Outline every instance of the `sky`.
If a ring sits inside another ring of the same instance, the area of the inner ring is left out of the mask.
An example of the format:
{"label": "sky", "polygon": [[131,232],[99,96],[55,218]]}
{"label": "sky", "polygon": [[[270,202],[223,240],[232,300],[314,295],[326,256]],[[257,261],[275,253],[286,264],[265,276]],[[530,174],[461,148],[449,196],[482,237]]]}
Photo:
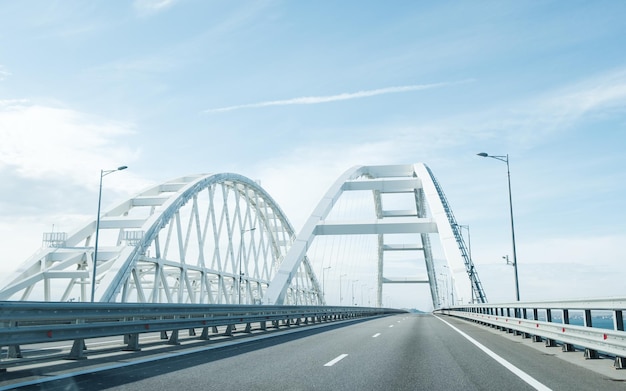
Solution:
{"label": "sky", "polygon": [[[539,300],[626,296],[625,217],[623,202],[626,189],[626,2],[616,1],[340,1],[227,1],[182,0],[90,1],[0,0],[0,271],[6,276],[41,246],[42,232],[74,230],[96,213],[99,171],[127,164],[128,170],[105,177],[103,208],[129,198],[147,186],[186,174],[232,172],[260,181],[299,230],[324,193],[343,172],[356,165],[427,163],[441,184],[458,222],[470,226],[472,257],[490,302],[512,301],[515,297],[513,270],[501,257],[512,254],[506,164],[476,156],[477,152],[509,156],[521,300]],[[411,307],[424,305],[414,292],[389,290],[384,304]],[[337,276],[328,275],[326,283],[335,284]]]}

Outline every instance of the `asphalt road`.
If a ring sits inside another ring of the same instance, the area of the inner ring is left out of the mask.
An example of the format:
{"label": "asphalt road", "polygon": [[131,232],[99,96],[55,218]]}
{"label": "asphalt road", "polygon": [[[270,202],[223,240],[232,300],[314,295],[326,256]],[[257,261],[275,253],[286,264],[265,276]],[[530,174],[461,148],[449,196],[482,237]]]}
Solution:
{"label": "asphalt road", "polygon": [[[486,328],[453,318],[406,314],[380,318],[246,343],[93,373],[79,374],[54,381],[36,384],[23,389],[52,390],[178,390],[403,390],[530,390],[534,389],[573,390],[626,390],[626,384],[609,379],[604,376],[499,336]],[[473,343],[466,336],[477,342]]]}

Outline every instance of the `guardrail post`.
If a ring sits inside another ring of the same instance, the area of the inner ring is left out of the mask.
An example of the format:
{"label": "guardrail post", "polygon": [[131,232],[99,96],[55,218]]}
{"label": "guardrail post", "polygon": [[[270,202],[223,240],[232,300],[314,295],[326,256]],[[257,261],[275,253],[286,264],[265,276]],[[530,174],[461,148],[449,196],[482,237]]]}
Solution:
{"label": "guardrail post", "polygon": [[[593,349],[587,348],[585,348],[585,350],[584,355],[585,359],[598,359],[599,355],[597,351]],[[584,312],[584,323],[585,327],[592,327],[592,321],[591,310],[587,309]]]}
{"label": "guardrail post", "polygon": [[196,333],[195,328],[190,328],[188,332],[189,332],[189,336],[192,337],[192,336],[196,336]]}
{"label": "guardrail post", "polygon": [[87,359],[84,355],[84,350],[86,350],[86,346],[84,340],[85,339],[76,339],[73,343],[69,356],[66,357],[66,359],[73,360],[78,360]]}
{"label": "guardrail post", "polygon": [[[532,337],[532,341],[535,342],[542,342],[542,337],[538,335],[533,335]],[[533,312],[533,316],[534,320],[538,321],[539,319],[538,313],[538,309],[534,307]]]}
{"label": "guardrail post", "polygon": [[[575,351],[575,349],[573,345],[568,343],[564,343],[562,347],[562,351],[565,352],[571,352]],[[567,309],[563,309],[563,323],[566,324],[570,324],[569,315],[569,310]]]}
{"label": "guardrail post", "polygon": [[8,347],[7,354],[7,358],[23,358],[21,351],[20,345],[11,345],[9,346]]}
{"label": "guardrail post", "polygon": [[121,350],[125,351],[139,351],[141,350],[139,346],[139,334],[137,333],[134,333],[130,334],[125,334],[124,338],[127,345],[126,347]]}
{"label": "guardrail post", "polygon": [[614,329],[620,331],[624,331],[624,326],[623,311],[621,310],[615,310],[613,314],[614,324]]}
{"label": "guardrail post", "polygon": [[[556,341],[550,338],[546,338],[545,341],[545,346],[548,347],[556,347]],[[550,308],[546,309],[546,320],[548,323],[552,323],[552,312]]]}
{"label": "guardrail post", "polygon": [[592,323],[591,310],[587,310],[584,310],[584,326],[587,327],[592,327]]}
{"label": "guardrail post", "polygon": [[202,332],[199,338],[202,340],[209,340],[209,327],[203,327],[202,330]]}
{"label": "guardrail post", "polygon": [[[8,346],[7,347],[7,358],[23,358],[22,356],[21,349],[19,345],[10,345]],[[8,327],[11,328],[19,326],[17,321],[11,321],[9,322],[8,323]],[[7,323],[3,323],[3,327],[5,324]]]}
{"label": "guardrail post", "polygon": [[234,325],[230,324],[228,326],[227,324],[226,330],[224,334],[226,336],[232,336],[232,332],[234,329]]}
{"label": "guardrail post", "polygon": [[169,345],[178,345],[180,344],[179,339],[179,330],[172,330],[171,336],[170,337],[167,343]]}
{"label": "guardrail post", "polygon": [[[506,310],[506,316],[510,318],[511,316],[511,308],[507,307]],[[511,328],[506,327],[504,331],[506,331],[508,333],[514,333],[514,330]]]}
{"label": "guardrail post", "polygon": [[251,333],[251,323],[247,323],[245,328],[244,331],[246,333]]}
{"label": "guardrail post", "polygon": [[597,351],[593,349],[585,348],[584,357],[586,359],[598,359],[599,357],[599,355]]}
{"label": "guardrail post", "polygon": [[[503,317],[505,316],[504,309],[505,308],[501,307],[496,309],[496,312],[500,314],[498,315]],[[505,328],[502,326],[496,326],[497,331],[498,330],[505,331]]]}
{"label": "guardrail post", "polygon": [[616,357],[614,364],[614,367],[617,369],[626,369],[626,357]]}
{"label": "guardrail post", "polygon": [[[523,319],[527,319],[527,314],[528,316],[527,310],[525,307],[522,311],[522,315]],[[531,338],[531,334],[526,332],[522,332],[524,333],[521,333],[523,339],[524,338]]]}

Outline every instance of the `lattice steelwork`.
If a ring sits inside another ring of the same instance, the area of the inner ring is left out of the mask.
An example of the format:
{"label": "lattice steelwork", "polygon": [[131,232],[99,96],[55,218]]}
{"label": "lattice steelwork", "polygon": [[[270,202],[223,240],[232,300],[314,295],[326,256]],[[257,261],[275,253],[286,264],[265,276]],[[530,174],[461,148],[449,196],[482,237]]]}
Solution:
{"label": "lattice steelwork", "polygon": [[[150,188],[101,215],[96,278],[93,278],[93,261],[96,220],[68,236],[60,233],[43,235],[46,245],[24,263],[0,292],[0,300],[89,301],[92,281],[96,284],[95,301],[105,302],[244,304],[257,304],[261,302],[283,259],[295,238],[293,228],[275,201],[254,181],[236,174],[214,174],[182,177]],[[291,275],[286,288],[285,304],[314,305],[324,304],[318,283],[306,256]]]}

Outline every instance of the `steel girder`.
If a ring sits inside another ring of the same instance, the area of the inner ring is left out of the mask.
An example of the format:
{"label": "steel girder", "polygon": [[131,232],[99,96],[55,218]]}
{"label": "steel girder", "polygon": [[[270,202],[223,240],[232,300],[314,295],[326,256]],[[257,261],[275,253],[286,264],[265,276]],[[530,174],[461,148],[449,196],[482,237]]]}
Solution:
{"label": "steel girder", "polygon": [[[432,301],[434,308],[452,304],[449,300],[456,301],[442,294],[436,275],[429,234],[437,234],[442,245],[446,263],[452,278],[452,297],[468,299],[471,295],[471,290],[477,280],[477,273],[471,261],[464,257],[466,250],[462,238],[455,234],[458,227],[445,198],[428,167],[421,163],[413,165],[359,166],[350,169],[337,179],[319,203],[290,248],[270,285],[264,298],[265,304],[282,304],[287,296],[289,282],[294,276],[301,262],[306,259],[306,252],[317,235],[345,235],[370,234],[378,236],[377,306],[382,306],[382,283],[429,283]],[[345,191],[372,191],[374,200],[373,204],[376,220],[342,221],[328,221],[327,217]],[[411,251],[420,253],[419,258],[424,260],[428,278],[407,278],[402,281],[383,277],[384,254],[390,251]],[[388,194],[403,194],[414,198],[414,208],[407,210],[386,210],[383,206],[383,198]],[[386,238],[396,238],[391,234],[418,234],[415,241],[404,243],[387,243]],[[470,266],[465,274],[468,261]]]}
{"label": "steel girder", "polygon": [[[96,219],[70,235],[47,235],[56,238],[20,266],[8,283],[0,291],[0,300],[89,301],[88,293],[94,280],[96,285],[95,301],[104,302],[241,304],[260,303],[295,238],[293,227],[277,204],[257,183],[241,175],[225,173],[181,177],[150,188],[109,210],[101,215],[97,265],[97,275],[93,276],[93,260]],[[291,285],[286,288],[285,303],[317,305],[324,304],[319,285],[308,261],[304,259],[298,267]]]}

